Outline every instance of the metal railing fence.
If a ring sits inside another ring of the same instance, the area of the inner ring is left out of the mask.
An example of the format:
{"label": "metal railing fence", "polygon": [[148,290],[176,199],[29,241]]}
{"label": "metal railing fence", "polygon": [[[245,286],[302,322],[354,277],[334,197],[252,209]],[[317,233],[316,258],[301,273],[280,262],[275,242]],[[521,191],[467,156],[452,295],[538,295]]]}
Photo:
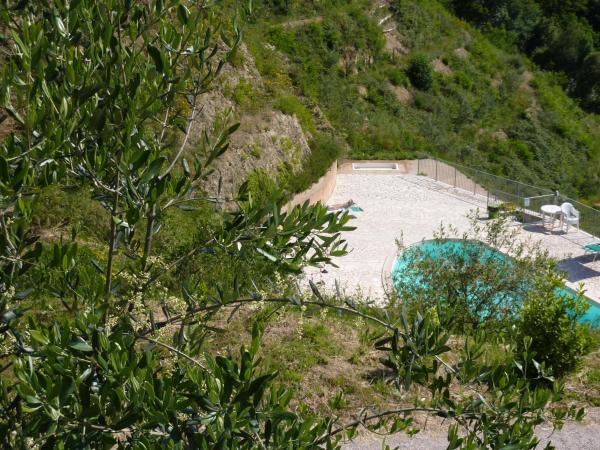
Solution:
{"label": "metal railing fence", "polygon": [[563,195],[559,192],[498,176],[460,164],[431,158],[417,160],[417,174],[429,177],[437,181],[480,197],[488,205],[512,204],[514,209],[520,212],[521,220],[528,223],[541,220],[541,206],[548,204],[560,205],[565,202],[571,203],[580,213],[580,228],[594,236],[600,236],[600,210]]}

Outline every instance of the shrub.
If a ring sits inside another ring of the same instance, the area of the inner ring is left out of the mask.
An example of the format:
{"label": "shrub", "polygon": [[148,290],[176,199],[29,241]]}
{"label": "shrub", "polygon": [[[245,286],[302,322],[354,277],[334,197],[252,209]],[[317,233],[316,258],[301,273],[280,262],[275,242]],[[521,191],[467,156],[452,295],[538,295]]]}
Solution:
{"label": "shrub", "polygon": [[535,155],[526,142],[516,141],[518,142],[514,142],[514,147],[516,152],[520,159],[529,163],[534,159]]}
{"label": "shrub", "polygon": [[589,351],[593,341],[588,326],[580,324],[578,321],[589,307],[584,297],[553,293],[547,296],[537,296],[529,298],[524,304],[518,326],[520,351],[524,348],[526,338],[531,338],[529,349],[535,352],[534,359],[552,369],[554,376],[561,377],[579,367],[583,355]]}
{"label": "shrub", "polygon": [[407,83],[407,77],[405,73],[401,70],[394,66],[386,70],[386,74],[390,81],[394,86],[405,86]]}
{"label": "shrub", "polygon": [[287,73],[282,60],[281,54],[272,46],[268,45],[264,45],[263,41],[249,35],[245,41],[254,59],[255,64],[265,83],[265,87],[269,93],[273,93],[283,91],[289,91],[292,87],[292,82]]}
{"label": "shrub", "polygon": [[433,83],[433,70],[431,65],[425,56],[420,54],[412,57],[406,72],[409,79],[414,87],[423,90],[429,90]]}
{"label": "shrub", "polygon": [[266,204],[278,190],[277,183],[270,177],[268,173],[261,169],[256,169],[249,174],[247,179],[248,183],[248,191],[252,196],[254,200],[257,204]]}
{"label": "shrub", "polygon": [[475,84],[471,77],[466,73],[463,71],[458,71],[454,74],[453,78],[455,83],[459,86],[469,91],[472,90]]}
{"label": "shrub", "polygon": [[295,115],[297,118],[304,132],[315,133],[316,130],[313,118],[310,112],[295,95],[284,95],[277,100],[275,107],[285,114],[290,115]]}
{"label": "shrub", "polygon": [[414,93],[414,104],[416,108],[425,111],[430,112],[434,111],[433,103],[434,99],[430,94],[419,92]]}
{"label": "shrub", "polygon": [[247,79],[241,79],[235,87],[232,94],[232,98],[243,110],[250,111],[256,111],[261,108],[262,99],[261,94]]}
{"label": "shrub", "polygon": [[57,186],[50,186],[40,192],[37,198],[35,213],[33,219],[33,223],[40,228],[61,228],[68,229],[73,226],[78,226],[85,237],[103,239],[109,231],[106,225],[106,211],[101,205],[92,202],[89,193],[82,189],[62,189]]}
{"label": "shrub", "polygon": [[231,53],[228,60],[231,65],[236,68],[242,68],[245,62],[245,57],[243,53],[236,47]]}
{"label": "shrub", "polygon": [[309,187],[327,172],[332,163],[338,158],[341,153],[341,149],[337,141],[328,135],[319,134],[310,143],[311,150],[310,154],[303,163],[302,170],[298,173],[292,176],[288,175],[286,180],[288,189],[293,192],[301,192]]}

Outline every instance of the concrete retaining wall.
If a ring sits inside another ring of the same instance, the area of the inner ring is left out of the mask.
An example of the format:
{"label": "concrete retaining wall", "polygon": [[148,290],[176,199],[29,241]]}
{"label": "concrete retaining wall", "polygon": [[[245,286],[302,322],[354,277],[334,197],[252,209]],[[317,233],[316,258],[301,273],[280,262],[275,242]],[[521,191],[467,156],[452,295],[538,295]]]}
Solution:
{"label": "concrete retaining wall", "polygon": [[336,186],[337,172],[337,161],[335,161],[324,175],[308,189],[295,195],[285,207],[286,210],[302,204],[308,200],[311,205],[321,201],[324,205],[329,200]]}

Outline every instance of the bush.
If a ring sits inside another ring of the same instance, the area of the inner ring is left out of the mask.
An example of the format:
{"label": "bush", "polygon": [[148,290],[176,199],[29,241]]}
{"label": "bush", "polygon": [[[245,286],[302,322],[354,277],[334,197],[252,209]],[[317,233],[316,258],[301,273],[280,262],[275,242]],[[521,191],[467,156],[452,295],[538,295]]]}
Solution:
{"label": "bush", "polygon": [[526,338],[531,338],[530,348],[535,354],[534,359],[552,369],[554,375],[560,377],[577,369],[581,362],[581,357],[590,350],[593,342],[588,326],[583,325],[578,322],[588,308],[587,302],[583,296],[576,296],[554,293],[544,297],[538,296],[530,298],[524,304],[518,326],[520,351],[524,349]]}
{"label": "bush", "polygon": [[232,99],[244,110],[254,112],[260,109],[263,100],[261,94],[251,83],[251,82],[245,79],[241,79],[234,88],[232,94]]}
{"label": "bush", "polygon": [[304,131],[314,134],[316,130],[313,118],[310,112],[295,95],[284,95],[277,100],[275,107],[285,114],[290,115],[295,115]]}
{"label": "bush", "polygon": [[274,195],[278,190],[277,182],[270,177],[268,173],[261,169],[256,169],[249,174],[247,179],[248,183],[248,191],[252,196],[256,204],[266,204]]}
{"label": "bush", "polygon": [[394,66],[386,70],[386,74],[390,81],[394,86],[403,86],[407,85],[407,78],[405,73],[401,70]]}
{"label": "bush", "polygon": [[91,201],[89,193],[82,189],[69,189],[56,186],[49,186],[39,193],[34,211],[33,222],[37,227],[49,229],[53,228],[67,230],[74,226],[80,227],[80,232],[87,238],[103,239],[108,234],[108,227],[106,226],[107,216],[106,210],[100,205]]}
{"label": "bush", "polygon": [[431,95],[426,93],[420,92],[416,92],[414,95],[414,104],[417,109],[429,112],[434,112],[434,105],[433,105],[435,98]]}
{"label": "bush", "polygon": [[531,150],[526,142],[516,141],[518,142],[514,142],[514,147],[516,152],[520,159],[528,163],[530,163],[535,157],[535,153]]}
{"label": "bush", "polygon": [[431,64],[424,55],[416,55],[411,58],[407,71],[407,75],[413,86],[422,90],[429,90],[433,83],[433,70]]}
{"label": "bush", "polygon": [[341,149],[337,141],[330,136],[323,134],[319,134],[310,142],[311,152],[302,165],[302,170],[298,173],[292,175],[288,172],[285,182],[289,190],[294,193],[303,191],[309,187],[325,174],[333,162],[338,158],[341,153]]}
{"label": "bush", "polygon": [[469,91],[473,89],[475,84],[473,80],[468,74],[463,71],[458,71],[454,74],[453,78],[454,82],[459,86]]}

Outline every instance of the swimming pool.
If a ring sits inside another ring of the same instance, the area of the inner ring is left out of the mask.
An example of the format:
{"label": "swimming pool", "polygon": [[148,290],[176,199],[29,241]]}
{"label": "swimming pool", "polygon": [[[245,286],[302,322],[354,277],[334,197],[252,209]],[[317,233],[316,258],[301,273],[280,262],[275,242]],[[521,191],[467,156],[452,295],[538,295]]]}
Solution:
{"label": "swimming pool", "polygon": [[[478,241],[468,241],[457,239],[443,239],[423,241],[404,250],[396,260],[392,270],[392,280],[396,290],[411,291],[416,292],[420,289],[426,288],[426,284],[423,278],[423,274],[419,272],[418,265],[414,266],[415,258],[439,260],[441,264],[451,259],[458,264],[476,256],[484,264],[489,261],[494,261],[499,270],[505,270],[509,271],[514,263],[512,258]],[[512,303],[521,302],[527,289],[527,285],[515,286],[513,290],[505,292],[497,292],[493,294],[494,302],[508,301]],[[596,326],[600,325],[600,304],[588,299],[589,308],[584,316],[579,320],[583,322],[592,323]],[[566,286],[557,290],[560,295],[577,295],[574,291]],[[466,288],[480,291],[486,287],[479,284]]]}

